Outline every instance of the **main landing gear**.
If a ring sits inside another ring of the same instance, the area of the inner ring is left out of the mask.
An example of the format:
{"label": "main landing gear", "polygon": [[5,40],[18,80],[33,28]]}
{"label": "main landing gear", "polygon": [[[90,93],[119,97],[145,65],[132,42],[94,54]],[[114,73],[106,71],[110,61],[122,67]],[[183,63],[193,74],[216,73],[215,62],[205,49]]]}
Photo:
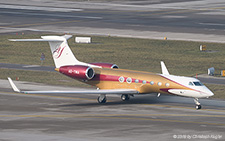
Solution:
{"label": "main landing gear", "polygon": [[98,100],[98,103],[102,103],[100,104],[106,103],[107,99],[105,94],[100,94],[100,95],[97,100]]}
{"label": "main landing gear", "polygon": [[126,94],[122,94],[121,97],[122,101],[128,101],[130,99],[130,95]]}
{"label": "main landing gear", "polygon": [[[105,103],[106,103],[107,99],[105,94],[100,94],[100,95],[97,99],[98,103],[102,104]],[[127,101],[131,98],[129,97],[134,95],[127,94],[122,94],[121,97],[122,101]]]}
{"label": "main landing gear", "polygon": [[198,110],[202,108],[199,101],[198,102],[198,98],[194,98],[194,101],[196,105],[196,110]]}

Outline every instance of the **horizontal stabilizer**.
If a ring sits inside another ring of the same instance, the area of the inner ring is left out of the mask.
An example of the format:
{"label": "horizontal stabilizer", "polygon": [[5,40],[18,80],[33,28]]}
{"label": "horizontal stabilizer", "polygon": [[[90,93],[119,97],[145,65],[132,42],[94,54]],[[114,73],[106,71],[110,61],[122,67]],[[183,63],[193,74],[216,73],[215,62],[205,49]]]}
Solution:
{"label": "horizontal stabilizer", "polygon": [[9,39],[9,41],[37,41],[37,42],[41,41],[45,41],[56,42],[63,41],[63,40],[49,39]]}
{"label": "horizontal stabilizer", "polygon": [[39,41],[37,42],[41,41],[56,42],[62,42],[71,38],[73,36],[71,35],[64,35],[62,36],[41,36],[42,39],[9,39],[9,41]]}

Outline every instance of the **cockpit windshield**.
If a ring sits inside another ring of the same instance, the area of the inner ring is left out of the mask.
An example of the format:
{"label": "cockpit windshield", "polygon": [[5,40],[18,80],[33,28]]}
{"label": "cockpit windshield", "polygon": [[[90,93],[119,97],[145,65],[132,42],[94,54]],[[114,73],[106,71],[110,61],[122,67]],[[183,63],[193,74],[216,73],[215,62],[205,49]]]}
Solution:
{"label": "cockpit windshield", "polygon": [[199,81],[195,81],[197,82],[193,82],[195,86],[203,86],[203,84]]}
{"label": "cockpit windshield", "polygon": [[189,82],[189,85],[194,86],[204,86],[200,81],[197,81],[193,82]]}

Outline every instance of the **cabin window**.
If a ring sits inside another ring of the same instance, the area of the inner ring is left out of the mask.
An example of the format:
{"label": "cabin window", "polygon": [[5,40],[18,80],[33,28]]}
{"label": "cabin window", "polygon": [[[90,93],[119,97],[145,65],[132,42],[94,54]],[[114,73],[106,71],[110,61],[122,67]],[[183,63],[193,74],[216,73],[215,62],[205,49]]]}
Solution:
{"label": "cabin window", "polygon": [[128,84],[129,82],[129,85],[132,81],[132,80],[129,76],[126,80]]}
{"label": "cabin window", "polygon": [[154,83],[154,81],[151,81],[150,84],[153,85]]}
{"label": "cabin window", "polygon": [[136,78],[135,83],[139,83],[139,80],[137,79]]}
{"label": "cabin window", "polygon": [[162,82],[158,82],[158,86],[161,86],[162,84]]}
{"label": "cabin window", "polygon": [[146,81],[144,80],[141,82],[144,84],[146,84]]}
{"label": "cabin window", "polygon": [[171,85],[168,83],[166,83],[165,86],[168,87]]}
{"label": "cabin window", "polygon": [[119,82],[123,83],[124,81],[124,77],[122,75],[119,79]]}

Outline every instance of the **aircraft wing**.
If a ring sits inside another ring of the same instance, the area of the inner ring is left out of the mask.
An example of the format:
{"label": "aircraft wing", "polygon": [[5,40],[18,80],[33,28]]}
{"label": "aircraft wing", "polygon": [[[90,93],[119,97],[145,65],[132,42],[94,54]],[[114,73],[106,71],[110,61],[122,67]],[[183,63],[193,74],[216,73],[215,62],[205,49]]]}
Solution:
{"label": "aircraft wing", "polygon": [[12,80],[12,79],[8,77],[9,82],[14,91],[16,92],[28,94],[136,94],[140,93],[136,90],[130,89],[117,89],[101,90],[94,90],[78,91],[22,91],[16,87],[16,86]]}

